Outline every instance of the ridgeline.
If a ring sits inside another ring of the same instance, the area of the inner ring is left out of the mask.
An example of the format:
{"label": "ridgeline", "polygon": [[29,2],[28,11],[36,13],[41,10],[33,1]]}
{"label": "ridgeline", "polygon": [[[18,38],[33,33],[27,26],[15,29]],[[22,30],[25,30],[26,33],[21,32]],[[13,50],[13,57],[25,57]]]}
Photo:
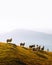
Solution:
{"label": "ridgeline", "polygon": [[33,51],[32,49],[24,47],[21,47],[11,43],[8,43],[0,42],[0,65],[52,65],[52,52],[42,51]]}

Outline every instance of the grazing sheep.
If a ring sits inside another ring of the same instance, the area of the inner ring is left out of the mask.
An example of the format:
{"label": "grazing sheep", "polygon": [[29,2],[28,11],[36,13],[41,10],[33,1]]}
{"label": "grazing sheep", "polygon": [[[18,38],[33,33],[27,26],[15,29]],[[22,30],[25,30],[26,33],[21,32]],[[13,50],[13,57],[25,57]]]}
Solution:
{"label": "grazing sheep", "polygon": [[44,50],[44,46],[40,49],[43,51]]}
{"label": "grazing sheep", "polygon": [[30,45],[29,48],[34,48],[36,46],[34,45]]}
{"label": "grazing sheep", "polygon": [[33,48],[33,51],[40,51],[41,47],[42,46],[35,45],[37,46]]}
{"label": "grazing sheep", "polygon": [[24,41],[24,43],[20,43],[20,46],[24,47],[25,43]]}
{"label": "grazing sheep", "polygon": [[8,42],[12,42],[12,38],[8,39],[6,41],[8,44]]}

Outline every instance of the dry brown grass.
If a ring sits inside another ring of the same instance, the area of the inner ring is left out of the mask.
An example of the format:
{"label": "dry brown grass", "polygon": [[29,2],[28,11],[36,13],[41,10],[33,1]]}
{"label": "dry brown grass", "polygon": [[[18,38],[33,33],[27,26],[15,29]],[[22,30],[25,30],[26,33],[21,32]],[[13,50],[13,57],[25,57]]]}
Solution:
{"label": "dry brown grass", "polygon": [[23,47],[17,46],[14,44],[8,43],[4,43],[0,42],[0,65],[52,65],[52,52],[40,51],[36,52],[38,51],[33,51],[30,49]]}

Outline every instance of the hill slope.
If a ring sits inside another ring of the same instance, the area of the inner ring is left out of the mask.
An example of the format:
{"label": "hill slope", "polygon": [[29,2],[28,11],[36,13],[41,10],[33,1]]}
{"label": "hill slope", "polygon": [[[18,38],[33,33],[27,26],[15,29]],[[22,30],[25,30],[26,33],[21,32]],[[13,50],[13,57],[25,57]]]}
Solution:
{"label": "hill slope", "polygon": [[46,51],[42,52],[44,51],[36,52],[38,51],[33,51],[30,49],[24,47],[16,46],[15,44],[9,43],[4,43],[0,42],[0,65],[52,65],[52,52],[44,52]]}

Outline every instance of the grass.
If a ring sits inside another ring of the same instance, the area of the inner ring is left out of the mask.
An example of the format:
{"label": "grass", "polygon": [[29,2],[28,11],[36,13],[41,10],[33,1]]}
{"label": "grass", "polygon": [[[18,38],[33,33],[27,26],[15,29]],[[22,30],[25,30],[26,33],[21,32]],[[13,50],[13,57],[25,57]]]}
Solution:
{"label": "grass", "polygon": [[40,51],[36,52],[38,51],[33,51],[30,49],[25,47],[21,47],[11,43],[8,43],[0,42],[0,65],[52,65],[52,52]]}

